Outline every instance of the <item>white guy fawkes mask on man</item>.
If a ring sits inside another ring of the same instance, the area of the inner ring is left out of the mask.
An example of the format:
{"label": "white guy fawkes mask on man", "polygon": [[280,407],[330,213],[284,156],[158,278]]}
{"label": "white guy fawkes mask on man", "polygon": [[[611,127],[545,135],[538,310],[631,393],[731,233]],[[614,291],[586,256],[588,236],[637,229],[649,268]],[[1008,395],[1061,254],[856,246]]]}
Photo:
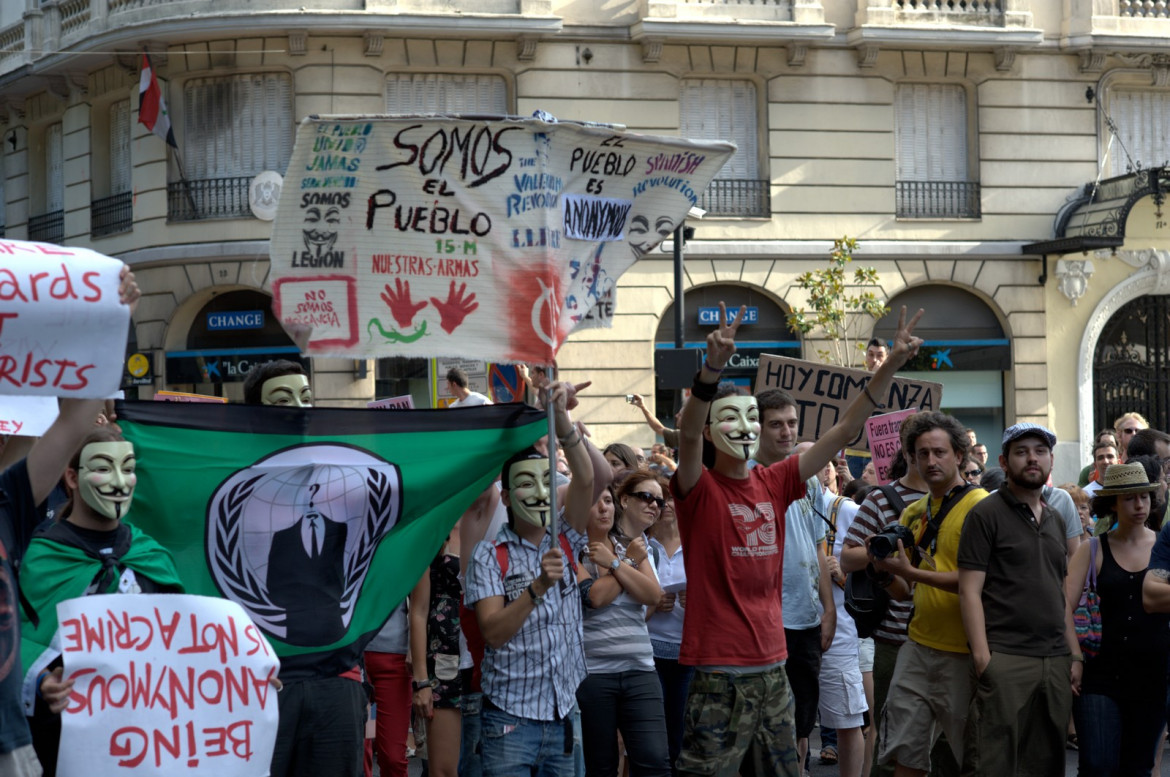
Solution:
{"label": "white guy fawkes mask on man", "polygon": [[294,374],[270,378],[263,383],[261,391],[261,403],[265,405],[271,405],[295,407],[313,407],[313,397],[307,376],[299,374]]}
{"label": "white guy fawkes mask on man", "polygon": [[125,441],[90,442],[82,449],[78,469],[78,490],[82,501],[98,514],[110,520],[117,521],[124,517],[130,506],[137,478],[135,473],[136,461],[132,443]]}
{"label": "white guy fawkes mask on man", "polygon": [[549,465],[548,460],[543,458],[521,461],[511,467],[509,477],[509,500],[512,511],[515,517],[535,526],[546,527],[550,526],[550,494]]}
{"label": "white guy fawkes mask on man", "polygon": [[737,459],[751,460],[758,452],[760,429],[761,431],[758,405],[756,399],[750,396],[734,395],[715,400],[710,407],[710,435],[715,448]]}

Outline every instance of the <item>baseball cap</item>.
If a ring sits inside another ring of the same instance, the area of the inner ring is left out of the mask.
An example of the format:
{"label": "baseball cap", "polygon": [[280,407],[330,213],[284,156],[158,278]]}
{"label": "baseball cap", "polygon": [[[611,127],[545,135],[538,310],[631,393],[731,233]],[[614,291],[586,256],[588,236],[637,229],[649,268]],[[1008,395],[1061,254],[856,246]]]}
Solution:
{"label": "baseball cap", "polygon": [[1001,445],[1006,449],[1009,444],[1014,441],[1028,435],[1038,436],[1044,439],[1050,448],[1054,448],[1057,441],[1055,434],[1048,429],[1040,425],[1028,422],[1021,422],[1008,427],[1004,432]]}

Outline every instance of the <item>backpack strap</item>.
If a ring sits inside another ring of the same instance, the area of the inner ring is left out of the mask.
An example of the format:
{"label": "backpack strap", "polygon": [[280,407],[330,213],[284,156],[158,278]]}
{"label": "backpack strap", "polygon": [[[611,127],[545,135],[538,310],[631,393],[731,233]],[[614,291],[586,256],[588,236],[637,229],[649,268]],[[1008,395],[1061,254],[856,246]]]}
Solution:
{"label": "backpack strap", "polygon": [[895,511],[899,517],[906,507],[906,504],[899,494],[894,483],[879,485],[878,488],[884,495],[891,509]]}
{"label": "backpack strap", "polygon": [[497,560],[500,568],[501,581],[506,577],[509,566],[509,559],[507,546],[496,542],[492,542],[495,548]]}
{"label": "backpack strap", "polygon": [[565,534],[561,533],[558,535],[561,548],[564,555],[569,561],[571,570],[575,577],[577,573],[577,562],[573,555],[569,541]]}

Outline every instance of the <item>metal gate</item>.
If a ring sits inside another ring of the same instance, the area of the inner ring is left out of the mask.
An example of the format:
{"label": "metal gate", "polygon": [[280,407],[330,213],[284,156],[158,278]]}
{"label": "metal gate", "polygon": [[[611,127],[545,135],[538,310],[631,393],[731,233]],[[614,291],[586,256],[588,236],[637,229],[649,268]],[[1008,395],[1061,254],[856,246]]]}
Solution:
{"label": "metal gate", "polygon": [[1125,413],[1135,411],[1146,417],[1153,428],[1164,430],[1169,429],[1168,404],[1170,397],[1170,296],[1143,296],[1126,304],[1108,321],[1096,346],[1093,368],[1094,429],[1112,427],[1115,419]]}

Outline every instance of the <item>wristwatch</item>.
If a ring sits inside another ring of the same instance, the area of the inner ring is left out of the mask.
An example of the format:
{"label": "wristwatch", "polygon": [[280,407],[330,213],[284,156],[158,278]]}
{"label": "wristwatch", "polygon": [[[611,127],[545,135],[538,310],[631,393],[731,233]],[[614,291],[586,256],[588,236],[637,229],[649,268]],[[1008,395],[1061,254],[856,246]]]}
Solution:
{"label": "wristwatch", "polygon": [[432,688],[432,684],[430,680],[422,680],[424,681],[416,680],[412,680],[412,687],[414,692],[417,692],[426,688]]}
{"label": "wristwatch", "polygon": [[614,572],[621,566],[621,560],[615,557],[613,561],[609,564],[609,569]]}
{"label": "wristwatch", "polygon": [[527,586],[527,591],[532,600],[535,605],[540,605],[543,601],[544,597],[537,595],[531,583]]}

